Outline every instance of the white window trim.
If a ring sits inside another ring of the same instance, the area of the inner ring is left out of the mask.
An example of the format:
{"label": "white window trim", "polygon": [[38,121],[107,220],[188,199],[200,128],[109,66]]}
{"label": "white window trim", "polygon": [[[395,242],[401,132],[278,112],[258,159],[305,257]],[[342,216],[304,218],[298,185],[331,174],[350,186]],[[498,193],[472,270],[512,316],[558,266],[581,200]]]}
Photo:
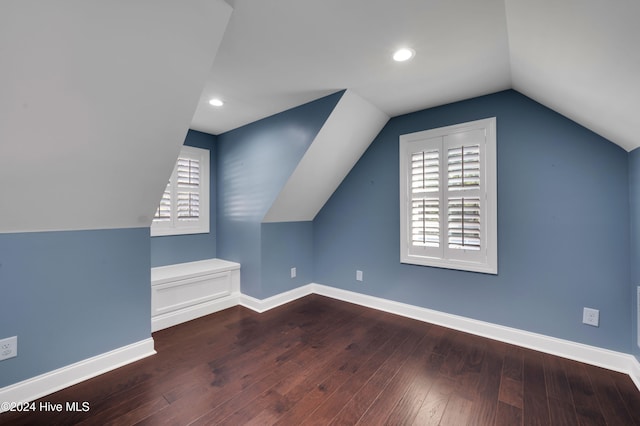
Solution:
{"label": "white window trim", "polygon": [[164,222],[153,221],[150,230],[151,237],[159,236],[180,235],[209,233],[210,229],[210,150],[188,146],[183,146],[180,151],[179,158],[198,159],[200,166],[199,205],[199,219],[194,221],[182,222],[176,220],[175,193],[175,188],[172,184],[176,182],[177,168],[177,161],[166,189],[172,190],[172,197],[171,220]]}
{"label": "white window trim", "polygon": [[[403,263],[493,274],[498,274],[497,249],[497,174],[496,117],[403,135],[400,136],[399,150],[400,162],[400,260]],[[410,180],[410,157],[417,145],[433,144],[433,139],[442,138],[439,194],[441,217],[445,215],[445,198],[446,184],[443,180],[447,170],[443,165],[446,160],[444,152],[446,152],[445,137],[457,133],[483,129],[485,133],[485,141],[480,151],[484,165],[481,171],[481,189],[483,246],[479,256],[471,256],[468,260],[464,259],[464,253],[457,259],[446,256],[446,242],[444,238],[446,231],[441,218],[441,248],[437,254],[427,249],[418,254],[410,245],[411,240],[410,219],[411,187]]]}

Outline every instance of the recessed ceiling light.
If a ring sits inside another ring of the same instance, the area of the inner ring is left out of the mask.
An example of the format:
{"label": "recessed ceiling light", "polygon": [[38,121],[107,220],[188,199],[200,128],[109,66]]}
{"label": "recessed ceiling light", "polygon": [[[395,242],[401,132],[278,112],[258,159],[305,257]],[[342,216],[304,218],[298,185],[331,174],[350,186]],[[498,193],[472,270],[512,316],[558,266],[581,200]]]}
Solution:
{"label": "recessed ceiling light", "polygon": [[214,98],[209,101],[209,103],[210,105],[218,107],[222,106],[224,104],[222,100],[215,98]]}
{"label": "recessed ceiling light", "polygon": [[393,54],[393,59],[396,61],[401,62],[406,61],[410,59],[415,55],[415,51],[413,49],[407,48],[403,48],[398,50]]}

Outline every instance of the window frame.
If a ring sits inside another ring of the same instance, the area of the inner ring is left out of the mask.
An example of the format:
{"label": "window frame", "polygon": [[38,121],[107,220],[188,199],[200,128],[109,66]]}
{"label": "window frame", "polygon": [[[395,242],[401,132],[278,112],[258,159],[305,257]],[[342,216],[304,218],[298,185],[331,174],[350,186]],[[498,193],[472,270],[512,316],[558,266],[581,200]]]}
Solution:
{"label": "window frame", "polygon": [[[399,139],[400,187],[400,259],[401,263],[493,274],[498,274],[497,253],[497,150],[496,117],[484,119],[402,135]],[[411,219],[413,198],[411,191],[411,158],[413,154],[424,150],[439,151],[439,179],[437,195],[426,197],[434,201],[438,197],[439,213],[438,225],[439,229],[438,248],[420,247],[412,243]],[[484,132],[484,140],[480,144],[480,179],[479,190],[474,191],[463,189],[459,192],[451,190],[447,182],[447,151],[461,145],[455,142],[457,135],[480,130]],[[481,250],[469,250],[458,248],[450,248],[446,221],[448,202],[466,191],[479,199],[481,216],[480,222]]]}
{"label": "window frame", "polygon": [[[151,237],[161,236],[182,235],[210,233],[210,150],[206,149],[183,145],[177,159],[168,183],[163,194],[162,199],[167,191],[170,191],[171,208],[170,209],[170,219],[167,221],[157,221],[155,216],[158,210],[154,214],[150,230]],[[178,163],[180,159],[195,160],[199,161],[199,184],[197,188],[199,203],[199,215],[197,220],[189,220],[182,221],[177,218],[177,194],[180,188],[177,184]]]}

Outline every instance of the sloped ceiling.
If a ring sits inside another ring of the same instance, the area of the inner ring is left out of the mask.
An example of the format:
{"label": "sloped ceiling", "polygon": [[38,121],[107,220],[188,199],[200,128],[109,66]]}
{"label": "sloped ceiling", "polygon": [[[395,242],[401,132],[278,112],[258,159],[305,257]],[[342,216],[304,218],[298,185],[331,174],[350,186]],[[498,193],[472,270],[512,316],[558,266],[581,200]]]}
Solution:
{"label": "sloped ceiling", "polygon": [[[640,146],[640,120],[636,117],[640,108],[640,24],[640,3],[636,0],[482,0],[322,0],[227,0],[235,9],[192,121],[192,129],[218,134],[342,89],[351,89],[390,117],[509,88],[513,88],[569,117],[606,137],[627,150]],[[400,46],[409,46],[417,52],[415,58],[405,64],[391,61],[391,53]],[[211,97],[221,97],[227,104],[217,109],[207,104]]]}
{"label": "sloped ceiling", "polygon": [[0,55],[2,62],[0,84],[0,232],[38,231],[148,227],[185,136],[232,10],[223,0],[194,0],[179,2],[171,0],[103,1],[42,0],[38,1],[9,0],[0,2]]}
{"label": "sloped ceiling", "polygon": [[615,0],[606,2],[595,0],[537,0],[533,2],[525,0],[506,0],[512,85],[516,90],[559,112],[630,151],[640,145],[640,0]]}

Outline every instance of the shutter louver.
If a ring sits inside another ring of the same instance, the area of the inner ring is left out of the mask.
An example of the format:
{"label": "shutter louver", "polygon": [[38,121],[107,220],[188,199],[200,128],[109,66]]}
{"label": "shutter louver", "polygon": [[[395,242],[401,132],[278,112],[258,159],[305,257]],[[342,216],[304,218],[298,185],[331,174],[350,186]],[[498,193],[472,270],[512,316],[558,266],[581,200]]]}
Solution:
{"label": "shutter louver", "polygon": [[169,181],[163,194],[159,205],[154,216],[154,221],[171,221],[171,185]]}
{"label": "shutter louver", "polygon": [[199,161],[194,159],[182,158],[178,158],[177,165],[177,182],[178,186],[186,186],[194,188],[198,188],[200,181],[200,172]]}
{"label": "shutter louver", "polygon": [[179,191],[177,195],[177,216],[178,220],[194,220],[198,219],[200,215],[199,212],[200,207],[199,202],[199,194],[192,192],[181,192]]}
{"label": "shutter louver", "polygon": [[[416,152],[411,155],[411,191],[412,195],[411,208],[411,245],[419,247],[440,247],[440,205],[438,194],[440,187],[440,154],[438,150]],[[427,193],[436,193],[435,196],[427,197]]]}
{"label": "shutter louver", "polygon": [[448,225],[448,244],[449,248],[471,250],[480,250],[481,246],[480,198],[453,198],[448,200],[448,215],[447,219]]}
{"label": "shutter louver", "polygon": [[472,146],[462,146],[448,150],[448,190],[457,190],[473,188],[480,188],[480,148],[477,144]]}
{"label": "shutter louver", "polygon": [[481,176],[480,155],[480,145],[463,146],[447,149],[447,190],[458,194],[458,198],[448,198],[447,215],[447,225],[448,247],[452,249],[481,250],[481,205],[480,198],[476,196],[480,187]]}
{"label": "shutter louver", "polygon": [[200,175],[199,160],[184,158],[179,158],[177,164],[177,204],[176,208],[177,220],[197,220],[200,216],[200,206],[199,193]]}
{"label": "shutter louver", "polygon": [[439,191],[439,181],[440,169],[439,150],[434,150],[432,151],[423,151],[412,154],[411,159],[411,189],[413,194],[428,192],[435,192]]}
{"label": "shutter louver", "polygon": [[440,239],[439,199],[416,199],[412,201],[411,242],[413,246],[428,247],[439,247]]}

